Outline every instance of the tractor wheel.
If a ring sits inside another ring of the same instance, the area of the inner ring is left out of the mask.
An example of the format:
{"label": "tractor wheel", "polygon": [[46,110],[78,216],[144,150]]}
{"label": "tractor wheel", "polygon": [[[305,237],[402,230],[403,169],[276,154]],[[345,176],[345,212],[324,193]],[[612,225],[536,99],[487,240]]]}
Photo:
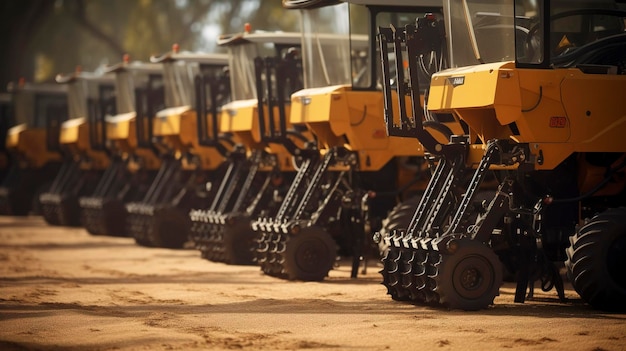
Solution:
{"label": "tractor wheel", "polygon": [[499,289],[502,284],[502,268],[498,258],[491,248],[482,243],[469,240],[459,240],[457,250],[452,254],[448,255],[444,254],[435,267],[437,271],[434,278],[436,284],[435,291],[439,296],[439,302],[451,309],[472,310],[481,310],[493,303],[494,299],[499,293]]}
{"label": "tractor wheel", "polygon": [[407,263],[408,259],[404,257],[410,254],[409,251],[396,248],[392,248],[387,251],[383,259],[384,266],[382,271],[380,272],[383,276],[383,283],[387,288],[388,293],[394,301],[410,301],[410,291],[403,282],[407,275],[413,275],[411,264]]}
{"label": "tractor wheel", "polygon": [[283,268],[289,280],[316,281],[320,281],[324,279],[332,268],[335,261],[337,246],[335,242],[329,234],[324,230],[318,227],[309,227],[304,229],[299,233],[294,235],[290,235],[285,245]]}
{"label": "tractor wheel", "polygon": [[[152,218],[135,212],[127,207],[128,213],[126,217],[125,228],[126,232],[135,240],[136,244],[146,247],[153,247],[152,239],[151,238],[152,234],[151,234],[153,223]],[[131,205],[135,205],[138,203],[131,203]]]}
{"label": "tractor wheel", "polygon": [[256,234],[252,229],[250,225],[250,217],[237,217],[235,223],[226,226],[223,241],[224,239],[224,246],[227,262],[236,265],[254,265],[254,250],[256,247],[256,241],[255,243]]}
{"label": "tractor wheel", "polygon": [[60,218],[60,223],[62,226],[77,227],[81,226],[81,209],[78,203],[78,198],[72,194],[68,199],[62,200],[58,205],[58,211]]}
{"label": "tractor wheel", "polygon": [[185,244],[189,239],[189,233],[191,224],[188,216],[184,216],[182,212],[175,208],[164,209],[164,210],[155,212],[153,219],[153,225],[151,235],[151,242],[154,247],[177,249],[183,248]]}
{"label": "tractor wheel", "polygon": [[155,245],[149,240],[145,238],[139,238],[135,237],[135,243],[138,245],[145,247],[155,247]]}
{"label": "tractor wheel", "polygon": [[382,227],[380,231],[381,239],[378,244],[379,252],[381,258],[385,256],[388,249],[387,245],[383,239],[395,229],[407,229],[413,217],[421,199],[421,194],[410,198],[398,204],[390,211],[388,216],[382,221]]}
{"label": "tractor wheel", "polygon": [[611,311],[626,311],[626,275],[623,270],[626,265],[626,220],[626,207],[610,209],[594,217],[587,224],[580,228],[574,236],[570,238],[571,245],[566,251],[568,257],[566,265],[573,287],[584,300],[596,309]]}
{"label": "tractor wheel", "polygon": [[105,233],[101,233],[111,236],[122,237],[127,237],[129,236],[126,230],[126,220],[127,212],[124,205],[125,204],[118,200],[113,200],[99,210],[104,212],[99,214],[99,216],[104,217]]}

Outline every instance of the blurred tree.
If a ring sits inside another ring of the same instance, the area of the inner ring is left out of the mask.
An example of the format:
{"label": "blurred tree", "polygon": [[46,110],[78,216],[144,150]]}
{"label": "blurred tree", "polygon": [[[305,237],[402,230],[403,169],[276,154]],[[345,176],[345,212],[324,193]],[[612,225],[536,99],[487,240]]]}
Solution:
{"label": "blurred tree", "polygon": [[118,62],[124,53],[130,54],[131,58],[146,61],[152,55],[168,51],[173,43],[178,43],[182,50],[216,52],[215,41],[218,34],[242,31],[244,22],[250,22],[255,29],[292,31],[298,29],[297,12],[282,9],[280,0],[18,0],[0,0],[0,43],[3,49],[0,55],[0,90],[4,90],[7,82],[24,76],[27,80],[51,81],[57,73],[73,71],[78,64],[85,70],[95,70],[99,65]]}

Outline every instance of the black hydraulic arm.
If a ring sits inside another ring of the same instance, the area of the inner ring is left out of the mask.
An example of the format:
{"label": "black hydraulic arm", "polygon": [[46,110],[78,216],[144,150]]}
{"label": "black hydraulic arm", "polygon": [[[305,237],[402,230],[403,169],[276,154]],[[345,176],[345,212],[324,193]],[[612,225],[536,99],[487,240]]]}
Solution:
{"label": "black hydraulic arm", "polygon": [[92,149],[102,151],[106,150],[106,135],[105,118],[107,114],[115,115],[116,111],[114,89],[112,86],[104,85],[98,86],[99,93],[98,98],[88,98],[87,105],[88,109],[87,112],[88,116],[89,136],[90,144]]}
{"label": "black hydraulic arm", "polygon": [[[215,147],[222,155],[226,155],[228,151],[224,145],[220,141],[218,112],[219,114],[219,95],[220,91],[224,90],[224,84],[229,85],[229,80],[226,74],[220,76],[204,74],[197,74],[194,81],[196,100],[197,124],[197,131],[199,144],[204,146]],[[208,117],[210,119],[210,126]]]}
{"label": "black hydraulic arm", "polygon": [[[379,26],[379,50],[381,57],[384,99],[384,113],[387,132],[390,136],[411,137],[417,138],[427,151],[433,154],[441,154],[441,145],[424,127],[424,107],[421,103],[419,77],[419,58],[432,50],[436,46],[429,41],[439,41],[440,33],[438,29],[434,30],[425,28],[436,28],[436,26],[424,25],[428,22],[439,23],[429,18],[418,19],[418,26],[412,25],[406,25],[404,30],[399,30],[392,26],[388,28]],[[390,43],[395,57],[397,103],[399,108],[399,123],[395,122],[393,110],[393,96],[391,84],[392,77],[390,72],[389,47]],[[409,76],[407,81],[405,77],[403,52],[406,52],[406,57],[408,61],[407,72]],[[406,99],[407,95],[411,97],[411,117],[408,113]]]}
{"label": "black hydraulic arm", "polygon": [[257,177],[258,170],[263,156],[263,150],[254,150],[252,157],[248,160],[249,166],[247,175],[242,185],[238,190],[239,194],[233,206],[232,210],[233,212],[240,211],[244,204],[244,201],[249,192],[252,187],[255,177]]}
{"label": "black hydraulic arm", "polygon": [[93,193],[92,197],[102,197],[106,195],[108,191],[114,187],[116,182],[119,178],[120,173],[126,172],[126,165],[120,157],[115,154],[112,158],[112,162],[110,166],[106,169],[101,179],[98,183]]}
{"label": "black hydraulic arm", "polygon": [[236,191],[240,191],[244,192],[246,190],[239,188],[242,187],[241,180],[244,176],[244,173],[246,173],[246,177],[244,179],[244,183],[247,178],[254,175],[247,171],[246,160],[240,160],[236,161],[236,167],[235,171],[230,179],[226,182],[226,186],[223,192],[215,197],[216,200],[221,199],[218,206],[214,208],[220,213],[224,213],[227,209],[228,204],[231,200]]}
{"label": "black hydraulic arm", "polygon": [[47,116],[46,125],[46,146],[49,151],[60,151],[60,136],[61,124],[63,120],[68,113],[68,107],[57,104],[53,104],[48,106],[45,115]]}
{"label": "black hydraulic arm", "polygon": [[492,163],[492,158],[499,149],[498,143],[494,141],[490,141],[478,167],[475,172],[471,180],[453,218],[449,231],[451,233],[457,233],[462,229],[461,226],[469,214],[467,210],[471,203],[490,166]]}
{"label": "black hydraulic arm", "polygon": [[[379,27],[379,50],[381,58],[384,100],[384,115],[387,131],[390,136],[412,137],[416,137],[415,128],[406,113],[406,102],[405,98],[408,88],[405,84],[401,44],[403,36],[402,33],[397,33],[395,27]],[[398,93],[398,103],[400,114],[400,119],[399,124],[394,123],[393,100],[391,83],[390,62],[388,52],[389,43],[393,43],[393,48],[396,59],[396,89]]]}
{"label": "black hydraulic arm", "polygon": [[276,220],[283,220],[292,212],[297,200],[299,192],[302,192],[303,188],[307,184],[305,181],[306,176],[315,163],[312,158],[304,158],[288,191],[280,207],[276,216]]}
{"label": "black hydraulic arm", "polygon": [[[450,206],[453,202],[451,191],[457,184],[461,175],[460,173],[465,166],[464,161],[465,160],[464,153],[459,153],[457,157],[453,158],[441,158],[430,181],[407,230],[410,236],[424,236],[423,233],[429,231],[436,231],[440,229],[440,225],[450,209]],[[435,233],[430,233],[425,236],[437,235]]]}
{"label": "black hydraulic arm", "polygon": [[219,211],[224,209],[236,189],[240,179],[245,171],[245,156],[238,154],[232,154],[226,170],[220,183],[209,210],[215,211]]}
{"label": "black hydraulic arm", "polygon": [[336,151],[331,148],[318,165],[307,187],[305,192],[295,208],[293,213],[290,219],[299,220],[315,191],[319,191],[319,186],[322,179],[332,161],[334,160]]}
{"label": "black hydraulic arm", "polygon": [[[303,136],[293,131],[287,130],[287,119],[286,106],[292,93],[302,88],[301,81],[301,69],[299,61],[296,56],[296,50],[290,50],[283,58],[273,57],[268,57],[264,58],[258,57],[254,59],[255,69],[255,76],[258,105],[259,129],[263,141],[283,144],[291,154],[295,154],[298,147],[286,136],[291,135],[306,141]],[[275,116],[275,110],[278,110],[278,121]],[[264,106],[267,106],[267,117]]]}
{"label": "black hydraulic arm", "polygon": [[143,148],[154,149],[154,146],[152,142],[153,130],[152,123],[153,125],[153,116],[149,115],[149,103],[148,94],[145,88],[135,88],[135,95],[136,127],[137,146]]}

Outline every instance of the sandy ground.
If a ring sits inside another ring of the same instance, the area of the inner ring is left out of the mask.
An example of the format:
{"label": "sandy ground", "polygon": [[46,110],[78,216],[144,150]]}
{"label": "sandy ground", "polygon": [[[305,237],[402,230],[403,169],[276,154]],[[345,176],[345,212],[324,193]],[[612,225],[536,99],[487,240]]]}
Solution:
{"label": "sandy ground", "polygon": [[504,285],[494,307],[478,312],[454,311],[394,302],[385,293],[374,261],[366,274],[356,279],[349,279],[349,265],[339,265],[325,282],[289,282],[263,275],[257,267],[224,265],[203,260],[195,250],[148,249],[135,245],[132,239],[90,236],[84,229],[46,226],[40,218],[22,218],[0,217],[0,350],[300,350],[497,350],[514,348],[518,350],[626,350],[626,314],[610,314],[593,310],[581,302],[571,289],[565,291],[570,303],[560,304],[554,292],[535,292],[536,299],[525,304],[513,304],[514,285]]}

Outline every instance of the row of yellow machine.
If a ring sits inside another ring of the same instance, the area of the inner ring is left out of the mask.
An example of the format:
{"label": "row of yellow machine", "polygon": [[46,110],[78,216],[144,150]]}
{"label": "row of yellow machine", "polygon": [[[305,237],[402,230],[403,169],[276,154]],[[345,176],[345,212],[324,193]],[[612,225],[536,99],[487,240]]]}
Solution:
{"label": "row of yellow machine", "polygon": [[301,33],[246,31],[218,38],[227,55],[172,51],[144,62],[127,60],[95,71],[58,75],[56,84],[15,84],[2,97],[2,122],[6,132],[0,206],[5,215],[41,214],[50,225],[83,225],[91,235],[132,236],[140,246],[180,248],[191,243],[205,259],[233,264],[258,264],[265,274],[289,280],[323,281],[340,257],[352,257],[351,277],[356,277],[365,258],[382,260],[382,281],[392,299],[472,311],[492,305],[505,278],[516,282],[515,302],[524,302],[536,284],[565,301],[562,271],[584,301],[601,310],[625,310],[626,302],[626,40],[625,4],[618,0],[283,0],[284,8],[301,12]]}

